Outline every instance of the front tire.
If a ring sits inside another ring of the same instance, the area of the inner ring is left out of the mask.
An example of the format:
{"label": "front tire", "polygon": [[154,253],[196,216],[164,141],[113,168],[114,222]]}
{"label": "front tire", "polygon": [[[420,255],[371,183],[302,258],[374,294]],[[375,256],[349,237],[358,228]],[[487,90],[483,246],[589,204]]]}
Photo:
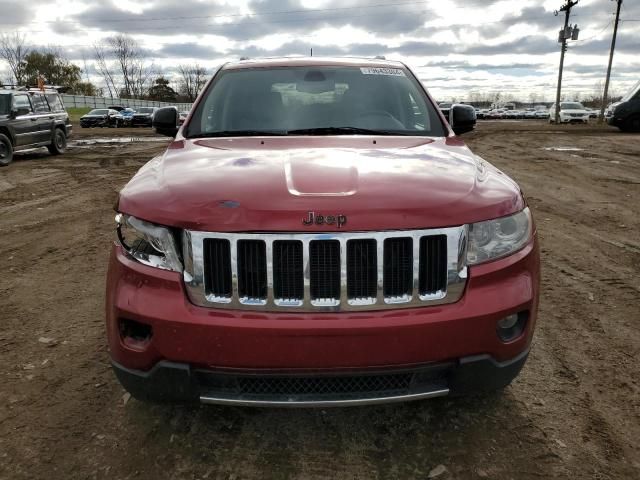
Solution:
{"label": "front tire", "polygon": [[52,143],[46,147],[52,155],[59,155],[64,153],[66,149],[67,143],[66,135],[64,131],[60,128],[56,128],[53,135]]}
{"label": "front tire", "polygon": [[0,133],[0,166],[6,166],[10,164],[13,158],[13,147],[11,142],[8,137]]}

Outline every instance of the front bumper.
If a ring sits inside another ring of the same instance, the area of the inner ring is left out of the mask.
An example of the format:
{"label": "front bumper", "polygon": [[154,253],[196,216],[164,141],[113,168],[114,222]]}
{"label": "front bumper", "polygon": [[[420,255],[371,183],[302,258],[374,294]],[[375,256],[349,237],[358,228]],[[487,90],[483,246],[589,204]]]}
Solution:
{"label": "front bumper", "polygon": [[226,405],[285,407],[333,407],[390,403],[495,390],[508,386],[520,372],[529,354],[528,349],[506,362],[498,362],[487,355],[481,355],[463,358],[456,362],[446,362],[405,369],[391,369],[354,374],[349,372],[326,374],[284,374],[276,372],[236,372],[195,369],[186,364],[161,361],[148,372],[129,369],[113,361],[114,372],[121,383],[134,397],[144,401],[161,402],[197,402]]}
{"label": "front bumper", "polygon": [[589,116],[575,117],[569,116],[565,116],[561,115],[560,118],[560,122],[563,123],[588,123],[589,119]]}
{"label": "front bumper", "polygon": [[151,127],[152,125],[152,118],[150,117],[133,117],[130,122],[131,126],[136,127],[140,126],[145,127]]}
{"label": "front bumper", "polygon": [[[118,244],[113,245],[107,282],[106,313],[110,353],[122,384],[135,395],[145,399],[144,391],[155,391],[154,384],[169,372],[176,385],[192,385],[175,389],[187,393],[180,399],[206,397],[206,392],[192,386],[193,372],[264,376],[278,374],[311,376],[344,374],[363,375],[389,370],[418,370],[426,366],[446,367],[448,381],[432,391],[461,392],[467,390],[455,383],[465,369],[456,370],[473,359],[483,359],[478,365],[502,365],[522,356],[523,363],[530,345],[537,316],[539,284],[539,256],[536,239],[510,257],[470,268],[465,294],[454,304],[400,310],[330,313],[287,313],[223,310],[195,306],[189,302],[180,274],[148,267],[129,259]],[[496,323],[507,315],[527,311],[528,318],[523,335],[506,343],[497,338]],[[150,326],[153,334],[144,342],[131,342],[121,334],[120,323],[123,318]],[[504,370],[487,368],[480,385],[491,385],[494,376],[498,385],[505,383],[499,378],[514,378],[497,373]],[[475,386],[474,374],[468,376],[467,385]],[[521,366],[508,370],[516,375]],[[417,394],[434,393],[428,389]]]}

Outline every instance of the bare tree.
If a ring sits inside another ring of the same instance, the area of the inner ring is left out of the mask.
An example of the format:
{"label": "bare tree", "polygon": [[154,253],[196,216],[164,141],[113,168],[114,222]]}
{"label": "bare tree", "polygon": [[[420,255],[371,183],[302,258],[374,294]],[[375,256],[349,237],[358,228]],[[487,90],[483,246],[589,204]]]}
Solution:
{"label": "bare tree", "polygon": [[190,102],[195,101],[196,97],[207,81],[207,70],[196,63],[192,65],[179,65],[178,70],[181,76],[180,83],[179,92],[188,98]]}
{"label": "bare tree", "polygon": [[17,32],[12,35],[8,34],[4,34],[0,35],[0,58],[4,60],[8,63],[16,84],[22,85],[25,81],[25,71],[26,63],[25,58],[30,51],[30,50],[26,44],[24,35]]}
{"label": "bare tree", "polygon": [[119,72],[122,76],[123,86],[122,90],[123,96],[132,97],[143,97],[147,87],[156,72],[155,66],[148,64],[146,55],[137,42],[132,38],[124,34],[119,34],[107,39],[107,44],[111,55],[117,64]]}
{"label": "bare tree", "polygon": [[111,67],[109,64],[108,53],[103,45],[94,44],[94,49],[96,64],[96,68],[102,77],[106,86],[109,95],[112,99],[118,95],[118,89],[115,80],[115,76]]}

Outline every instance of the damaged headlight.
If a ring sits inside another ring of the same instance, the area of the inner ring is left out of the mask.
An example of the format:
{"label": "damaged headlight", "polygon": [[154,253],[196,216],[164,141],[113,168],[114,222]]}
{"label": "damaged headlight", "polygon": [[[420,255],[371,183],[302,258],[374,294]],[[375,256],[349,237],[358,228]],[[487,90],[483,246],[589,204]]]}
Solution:
{"label": "damaged headlight", "polygon": [[477,264],[503,257],[513,253],[520,249],[529,241],[532,231],[532,220],[529,208],[525,209],[515,214],[497,219],[471,224],[469,228],[469,239],[467,253],[467,264],[472,265]]}
{"label": "damaged headlight", "polygon": [[183,270],[174,236],[168,228],[150,223],[129,215],[119,214],[115,218],[117,226],[117,234],[119,242],[131,257],[143,264],[154,267],[179,272]]}

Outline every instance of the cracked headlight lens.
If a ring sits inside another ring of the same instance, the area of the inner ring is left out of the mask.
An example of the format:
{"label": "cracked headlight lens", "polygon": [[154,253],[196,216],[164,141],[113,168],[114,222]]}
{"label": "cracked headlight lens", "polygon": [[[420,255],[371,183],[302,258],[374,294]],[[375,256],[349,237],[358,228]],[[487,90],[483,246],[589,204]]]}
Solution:
{"label": "cracked headlight lens", "polygon": [[174,236],[168,228],[150,223],[129,215],[119,214],[115,218],[117,226],[118,241],[131,257],[143,264],[154,267],[179,272],[183,270]]}
{"label": "cracked headlight lens", "polygon": [[525,209],[515,214],[497,219],[471,224],[469,228],[469,239],[467,253],[467,264],[472,265],[494,260],[511,254],[519,250],[529,241],[532,233],[532,220],[529,208]]}

